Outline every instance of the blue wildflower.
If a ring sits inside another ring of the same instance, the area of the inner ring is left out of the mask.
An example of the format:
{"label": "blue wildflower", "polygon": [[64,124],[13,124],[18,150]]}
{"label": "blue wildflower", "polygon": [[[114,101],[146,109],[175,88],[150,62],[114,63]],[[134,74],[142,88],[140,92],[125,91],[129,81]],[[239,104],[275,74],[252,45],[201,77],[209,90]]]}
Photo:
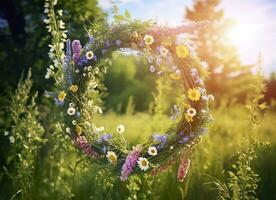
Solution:
{"label": "blue wildflower", "polygon": [[160,143],[157,147],[158,150],[164,148],[164,147],[167,142],[167,135],[154,134],[152,137],[153,137],[154,141]]}
{"label": "blue wildflower", "polygon": [[76,112],[76,116],[79,117],[81,116],[81,114],[78,110],[78,112]]}
{"label": "blue wildflower", "polygon": [[89,35],[89,43],[92,44],[94,43],[94,37],[91,35]]}
{"label": "blue wildflower", "polygon": [[122,41],[120,40],[116,40],[115,43],[116,46],[121,46]]}
{"label": "blue wildflower", "polygon": [[105,134],[101,135],[101,136],[98,140],[99,143],[108,141],[109,140],[112,138],[112,134]]}
{"label": "blue wildflower", "polygon": [[106,47],[104,48],[109,48],[111,44],[110,45],[110,41],[107,40],[104,45]]}
{"label": "blue wildflower", "polygon": [[190,136],[186,136],[182,137],[182,138],[179,142],[180,144],[184,144],[188,142],[190,138],[188,137]]}
{"label": "blue wildflower", "polygon": [[54,98],[55,105],[59,106],[63,106],[64,105],[64,101],[59,101],[58,98]]}

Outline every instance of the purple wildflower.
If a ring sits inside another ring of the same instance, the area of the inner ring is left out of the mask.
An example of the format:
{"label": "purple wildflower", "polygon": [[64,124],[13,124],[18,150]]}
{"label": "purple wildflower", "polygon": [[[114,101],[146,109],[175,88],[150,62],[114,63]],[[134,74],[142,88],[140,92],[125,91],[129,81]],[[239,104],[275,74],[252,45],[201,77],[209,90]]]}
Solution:
{"label": "purple wildflower", "polygon": [[167,142],[167,135],[154,134],[153,136],[152,136],[155,142],[160,143],[157,147],[158,150],[164,148],[164,146]]}
{"label": "purple wildflower", "polygon": [[150,72],[154,73],[156,70],[156,69],[152,64],[150,67]]}
{"label": "purple wildflower", "polygon": [[78,136],[76,139],[76,143],[83,152],[89,156],[92,157],[98,158],[99,156],[99,154],[93,151],[90,145],[87,140],[84,136]]}
{"label": "purple wildflower", "polygon": [[99,143],[107,141],[112,138],[112,134],[105,134],[101,135],[101,136],[98,140]]}
{"label": "purple wildflower", "polygon": [[156,61],[157,65],[161,65],[162,63],[162,58],[161,57],[157,57]]}
{"label": "purple wildflower", "polygon": [[81,114],[78,110],[78,112],[76,112],[76,116],[79,117],[81,116]]}
{"label": "purple wildflower", "polygon": [[77,63],[79,64],[77,65],[83,65],[87,63],[88,62],[86,56],[85,55],[79,58]]}
{"label": "purple wildflower", "polygon": [[55,105],[59,106],[63,106],[64,105],[64,101],[59,101],[58,98],[54,98]]}
{"label": "purple wildflower", "polygon": [[81,44],[79,40],[74,40],[72,43],[72,47],[73,53],[80,53],[80,52],[82,48]]}
{"label": "purple wildflower", "polygon": [[107,40],[104,45],[106,47],[104,48],[109,48],[110,46],[111,45],[109,40]]}
{"label": "purple wildflower", "polygon": [[190,140],[189,136],[184,133],[184,131],[181,131],[179,134],[181,138],[182,139],[178,142],[181,144],[184,144],[188,142]]}
{"label": "purple wildflower", "polygon": [[82,48],[81,44],[79,40],[75,40],[72,42],[73,58],[75,63],[78,63],[80,60],[80,55]]}
{"label": "purple wildflower", "polygon": [[121,40],[116,40],[115,43],[116,46],[121,46],[122,42]]}
{"label": "purple wildflower", "polygon": [[119,178],[123,181],[126,181],[128,177],[133,171],[135,166],[136,166],[138,158],[139,158],[141,152],[141,148],[135,147],[137,148],[133,148],[133,149],[128,155],[126,158],[126,159],[122,167],[121,173],[121,177]]}
{"label": "purple wildflower", "polygon": [[184,136],[179,142],[180,144],[184,144],[188,142],[189,140],[189,136]]}
{"label": "purple wildflower", "polygon": [[94,43],[94,37],[91,35],[89,35],[89,43],[92,44]]}

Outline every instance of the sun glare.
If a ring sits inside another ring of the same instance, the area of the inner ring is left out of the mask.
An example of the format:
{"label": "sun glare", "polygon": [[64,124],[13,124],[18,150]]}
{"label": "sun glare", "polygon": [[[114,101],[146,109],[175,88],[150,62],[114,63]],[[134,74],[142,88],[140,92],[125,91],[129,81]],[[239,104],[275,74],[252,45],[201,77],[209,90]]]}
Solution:
{"label": "sun glare", "polygon": [[245,24],[239,23],[233,27],[227,34],[227,38],[228,38],[230,42],[237,46],[239,46],[247,44],[255,38],[256,38],[258,33],[257,26]]}

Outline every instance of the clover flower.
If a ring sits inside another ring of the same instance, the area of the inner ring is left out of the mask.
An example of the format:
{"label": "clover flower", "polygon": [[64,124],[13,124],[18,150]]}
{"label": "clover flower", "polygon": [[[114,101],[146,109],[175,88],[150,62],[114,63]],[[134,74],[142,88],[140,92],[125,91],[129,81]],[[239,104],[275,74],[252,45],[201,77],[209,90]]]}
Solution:
{"label": "clover flower", "polygon": [[123,181],[126,181],[128,177],[133,171],[137,163],[137,161],[139,157],[141,152],[141,148],[137,147],[134,147],[132,151],[130,152],[126,158],[126,159],[122,167],[121,173],[121,177],[119,178]]}
{"label": "clover flower", "polygon": [[137,162],[138,165],[141,170],[146,171],[149,167],[149,162],[146,158],[142,157],[139,157],[138,161]]}
{"label": "clover flower", "polygon": [[112,151],[108,151],[106,155],[106,157],[112,165],[115,165],[117,162],[117,157],[116,153]]}
{"label": "clover flower", "polygon": [[178,171],[177,175],[178,181],[183,182],[188,172],[188,170],[190,166],[190,160],[188,159],[182,159],[182,160],[178,169]]}
{"label": "clover flower", "polygon": [[81,59],[80,55],[82,48],[81,44],[79,40],[74,40],[72,43],[73,58],[75,63],[78,63],[80,60]]}
{"label": "clover flower", "polygon": [[83,152],[88,155],[88,156],[97,158],[99,157],[98,153],[94,152],[91,147],[91,146],[88,142],[86,138],[83,136],[78,136],[76,139],[76,143]]}

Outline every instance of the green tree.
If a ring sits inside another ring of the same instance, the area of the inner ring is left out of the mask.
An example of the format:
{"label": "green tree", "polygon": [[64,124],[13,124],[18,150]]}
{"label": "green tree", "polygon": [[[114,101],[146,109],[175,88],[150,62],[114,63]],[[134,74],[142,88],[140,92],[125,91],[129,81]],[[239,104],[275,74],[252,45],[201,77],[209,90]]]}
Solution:
{"label": "green tree", "polygon": [[252,65],[243,65],[238,56],[236,48],[227,41],[227,33],[235,23],[232,19],[225,19],[223,10],[220,6],[220,0],[195,0],[192,8],[186,8],[186,13],[185,17],[189,20],[194,21],[209,21],[208,25],[197,31],[194,35],[194,40],[197,46],[197,52],[200,59],[207,62],[209,66],[209,78],[206,83],[208,89],[218,98],[225,97],[231,101],[235,100],[244,101],[247,95],[252,89],[252,85],[248,83],[255,79],[251,72],[252,68]]}

